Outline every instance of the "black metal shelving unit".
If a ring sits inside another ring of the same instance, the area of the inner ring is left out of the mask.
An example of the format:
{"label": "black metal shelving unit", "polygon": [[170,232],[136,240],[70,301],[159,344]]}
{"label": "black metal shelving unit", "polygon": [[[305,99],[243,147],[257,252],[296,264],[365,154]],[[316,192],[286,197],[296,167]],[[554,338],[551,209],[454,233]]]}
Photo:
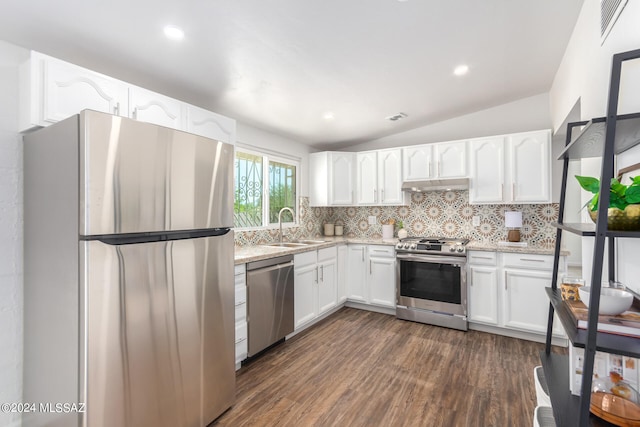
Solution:
{"label": "black metal shelving unit", "polygon": [[[605,242],[608,242],[609,265],[608,278],[615,281],[615,238],[640,238],[640,232],[612,231],[607,230],[607,212],[609,204],[611,180],[614,176],[614,161],[616,155],[640,144],[640,113],[617,115],[622,62],[640,58],[640,49],[617,54],[613,56],[607,111],[607,116],[584,122],[568,123],[566,146],[559,158],[563,161],[562,187],[558,222],[553,225],[557,227],[552,285],[546,290],[550,300],[545,350],[540,355],[547,382],[555,419],[557,426],[605,426],[610,424],[590,414],[589,410],[595,353],[601,351],[633,357],[640,357],[640,339],[598,332],[597,327]],[[595,237],[591,279],[591,297],[589,307],[587,330],[578,329],[557,287],[561,239],[563,232]],[[569,160],[602,156],[600,180],[600,195],[597,221],[595,225],[586,223],[578,224],[563,222]],[[585,348],[581,397],[572,395],[569,388],[570,377],[568,356],[550,353],[554,313],[558,315],[572,345]],[[574,139],[574,131],[579,132]]]}

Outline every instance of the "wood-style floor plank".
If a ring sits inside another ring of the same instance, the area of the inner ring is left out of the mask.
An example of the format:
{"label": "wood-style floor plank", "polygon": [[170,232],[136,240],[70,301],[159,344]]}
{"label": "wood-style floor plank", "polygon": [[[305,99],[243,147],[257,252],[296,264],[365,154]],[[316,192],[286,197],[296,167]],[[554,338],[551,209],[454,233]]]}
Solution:
{"label": "wood-style floor plank", "polygon": [[[241,368],[237,375],[236,404],[212,424],[221,427],[256,426],[381,426],[531,426],[535,402],[533,368],[539,364],[538,354],[544,348],[542,344],[474,331],[465,332],[399,320],[392,316],[349,308],[344,308],[325,320],[269,351]],[[567,350],[555,348],[559,353]]]}

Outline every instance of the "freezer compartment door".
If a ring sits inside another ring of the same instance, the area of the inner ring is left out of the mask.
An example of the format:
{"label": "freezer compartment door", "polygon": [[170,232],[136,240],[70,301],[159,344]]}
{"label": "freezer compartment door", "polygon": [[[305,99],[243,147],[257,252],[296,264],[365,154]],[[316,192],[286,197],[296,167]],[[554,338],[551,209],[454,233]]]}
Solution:
{"label": "freezer compartment door", "polygon": [[232,231],[224,236],[162,242],[113,246],[97,241],[80,242],[84,268],[82,275],[80,397],[87,409],[82,425],[91,427],[124,426],[128,427],[187,426],[200,427],[208,424],[233,404],[235,395],[233,238]]}
{"label": "freezer compartment door", "polygon": [[233,169],[234,147],[228,144],[191,134],[126,118],[85,110],[80,115],[80,235],[96,235],[184,230],[233,227]]}

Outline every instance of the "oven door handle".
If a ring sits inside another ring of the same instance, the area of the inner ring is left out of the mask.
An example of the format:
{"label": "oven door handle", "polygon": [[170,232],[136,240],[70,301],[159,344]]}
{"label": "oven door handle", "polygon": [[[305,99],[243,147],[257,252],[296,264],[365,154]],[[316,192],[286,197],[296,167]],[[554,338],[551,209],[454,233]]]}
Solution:
{"label": "oven door handle", "polygon": [[447,264],[455,265],[461,267],[466,265],[466,257],[459,257],[437,256],[430,256],[410,254],[397,254],[396,256],[397,260],[404,261],[408,261],[428,263]]}

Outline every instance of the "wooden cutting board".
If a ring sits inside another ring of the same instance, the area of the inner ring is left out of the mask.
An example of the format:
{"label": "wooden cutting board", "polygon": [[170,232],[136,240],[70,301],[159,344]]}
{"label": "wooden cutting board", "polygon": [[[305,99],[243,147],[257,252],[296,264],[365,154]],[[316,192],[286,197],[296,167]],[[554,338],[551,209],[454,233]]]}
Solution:
{"label": "wooden cutting board", "polygon": [[590,412],[604,420],[621,427],[640,427],[640,407],[629,400],[623,398],[609,393],[601,392],[595,392],[591,394]]}

